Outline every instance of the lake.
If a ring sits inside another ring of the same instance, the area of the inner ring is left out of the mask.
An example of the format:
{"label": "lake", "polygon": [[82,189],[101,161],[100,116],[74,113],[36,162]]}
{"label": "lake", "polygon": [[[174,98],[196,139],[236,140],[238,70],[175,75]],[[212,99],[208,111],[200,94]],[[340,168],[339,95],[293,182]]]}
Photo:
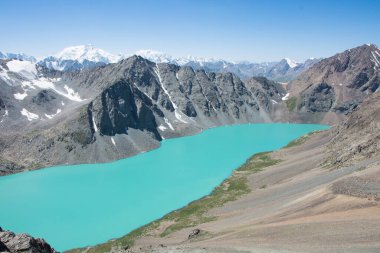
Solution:
{"label": "lake", "polygon": [[166,214],[208,194],[248,158],[255,153],[279,149],[291,141],[309,132],[328,129],[328,126],[312,124],[246,124],[213,128],[196,135],[173,139],[163,140],[161,148],[132,157],[105,164],[87,164],[55,167],[0,177],[0,226],[4,229],[13,231],[17,233],[24,232],[36,237],[42,237],[58,251],[102,243],[112,238],[123,236],[134,229],[161,217]]}

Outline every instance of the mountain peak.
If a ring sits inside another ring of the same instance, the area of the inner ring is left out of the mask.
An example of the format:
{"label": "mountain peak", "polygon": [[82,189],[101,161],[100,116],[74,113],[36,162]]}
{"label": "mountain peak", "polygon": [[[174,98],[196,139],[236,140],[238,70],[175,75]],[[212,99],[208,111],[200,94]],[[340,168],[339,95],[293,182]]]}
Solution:
{"label": "mountain peak", "polygon": [[75,60],[82,64],[84,60],[95,62],[113,63],[117,62],[119,57],[115,56],[110,53],[96,47],[90,44],[85,45],[73,46],[65,48],[60,52],[58,53],[53,57],[60,59],[61,60]]}
{"label": "mountain peak", "polygon": [[4,53],[0,51],[0,59],[9,59],[20,60],[25,61],[36,62],[36,58],[32,56],[22,53]]}
{"label": "mountain peak", "polygon": [[288,58],[284,58],[283,60],[287,62],[286,63],[291,67],[289,68],[293,68],[297,66],[298,64],[298,63]]}
{"label": "mountain peak", "polygon": [[162,52],[154,50],[148,49],[142,49],[144,50],[139,50],[135,52],[135,55],[137,55],[154,62],[161,63],[173,63],[175,62],[174,58]]}

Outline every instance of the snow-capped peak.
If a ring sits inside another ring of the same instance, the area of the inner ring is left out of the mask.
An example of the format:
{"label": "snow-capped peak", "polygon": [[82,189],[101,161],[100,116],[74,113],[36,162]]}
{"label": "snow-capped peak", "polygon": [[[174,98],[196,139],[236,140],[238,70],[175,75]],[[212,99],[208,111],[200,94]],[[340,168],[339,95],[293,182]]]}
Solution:
{"label": "snow-capped peak", "polygon": [[22,53],[4,53],[0,52],[0,59],[12,59],[25,61],[36,62],[36,58],[32,56]]}
{"label": "snow-capped peak", "polygon": [[137,55],[154,62],[159,63],[173,63],[175,62],[174,58],[166,54],[159,51],[152,50],[148,49],[143,49],[145,50],[139,50],[135,52],[135,55]]}
{"label": "snow-capped peak", "polygon": [[298,63],[288,58],[283,59],[285,60],[290,67],[291,68],[293,68],[297,66],[298,64]]}
{"label": "snow-capped peak", "polygon": [[118,61],[119,57],[103,50],[95,47],[92,45],[81,45],[77,46],[74,46],[68,47],[64,49],[60,52],[55,55],[54,57],[60,60],[74,60],[80,62],[78,63],[83,63],[85,60],[93,62],[114,63]]}

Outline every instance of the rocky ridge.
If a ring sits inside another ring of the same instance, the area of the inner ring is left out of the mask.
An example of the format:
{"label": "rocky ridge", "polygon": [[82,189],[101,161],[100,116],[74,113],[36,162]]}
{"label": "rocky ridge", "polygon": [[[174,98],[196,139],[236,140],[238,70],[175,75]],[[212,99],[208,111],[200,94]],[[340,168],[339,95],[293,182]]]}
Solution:
{"label": "rocky ridge", "polygon": [[328,123],[336,123],[343,119],[335,115],[348,114],[369,95],[377,91],[380,84],[380,51],[376,45],[370,44],[366,44],[361,46],[351,49],[322,60],[304,72],[289,84],[290,99],[294,101],[296,111],[300,112],[301,115],[306,115],[311,112],[314,113],[320,113],[319,120]]}
{"label": "rocky ridge", "polygon": [[285,94],[285,90],[278,84],[263,78],[254,78],[244,83],[236,75],[229,73],[210,73],[200,70],[168,64],[156,64],[138,56],[134,56],[116,63],[79,71],[63,72],[49,69],[20,61],[8,60],[2,61],[0,84],[3,88],[1,92],[1,126],[7,134],[0,135],[0,144],[3,149],[0,160],[7,169],[2,169],[2,173],[16,172],[25,168],[35,168],[65,163],[103,162],[128,156],[158,147],[162,139],[175,137],[195,133],[207,128],[220,125],[253,122],[270,122],[277,119],[273,116],[286,109],[281,103],[281,99]]}

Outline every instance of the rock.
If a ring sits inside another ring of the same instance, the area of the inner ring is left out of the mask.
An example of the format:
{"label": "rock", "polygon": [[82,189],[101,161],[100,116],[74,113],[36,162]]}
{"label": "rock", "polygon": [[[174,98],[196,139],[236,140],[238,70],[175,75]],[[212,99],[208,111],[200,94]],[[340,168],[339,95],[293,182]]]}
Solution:
{"label": "rock", "polygon": [[357,107],[359,103],[358,101],[354,100],[353,101],[349,101],[344,103],[342,103],[333,107],[333,110],[336,112],[346,115],[351,114]]}
{"label": "rock", "polygon": [[37,95],[36,95],[32,98],[32,102],[38,105],[41,105],[51,101],[52,100],[56,99],[56,97],[54,93],[48,90],[43,90],[39,92],[38,91]]}
{"label": "rock", "polygon": [[303,110],[309,112],[328,112],[332,106],[335,100],[335,93],[333,88],[329,85],[325,83],[320,83],[310,87],[301,93],[301,103],[299,106],[300,110]]}
{"label": "rock", "polygon": [[27,253],[56,253],[56,251],[46,242],[42,239],[38,238],[34,238],[29,235],[24,233],[16,234],[10,231],[0,231],[0,252],[7,252],[16,253],[20,252]]}
{"label": "rock", "polygon": [[190,234],[188,235],[188,239],[192,239],[196,237],[200,234],[201,230],[197,228],[193,230],[192,230]]}

